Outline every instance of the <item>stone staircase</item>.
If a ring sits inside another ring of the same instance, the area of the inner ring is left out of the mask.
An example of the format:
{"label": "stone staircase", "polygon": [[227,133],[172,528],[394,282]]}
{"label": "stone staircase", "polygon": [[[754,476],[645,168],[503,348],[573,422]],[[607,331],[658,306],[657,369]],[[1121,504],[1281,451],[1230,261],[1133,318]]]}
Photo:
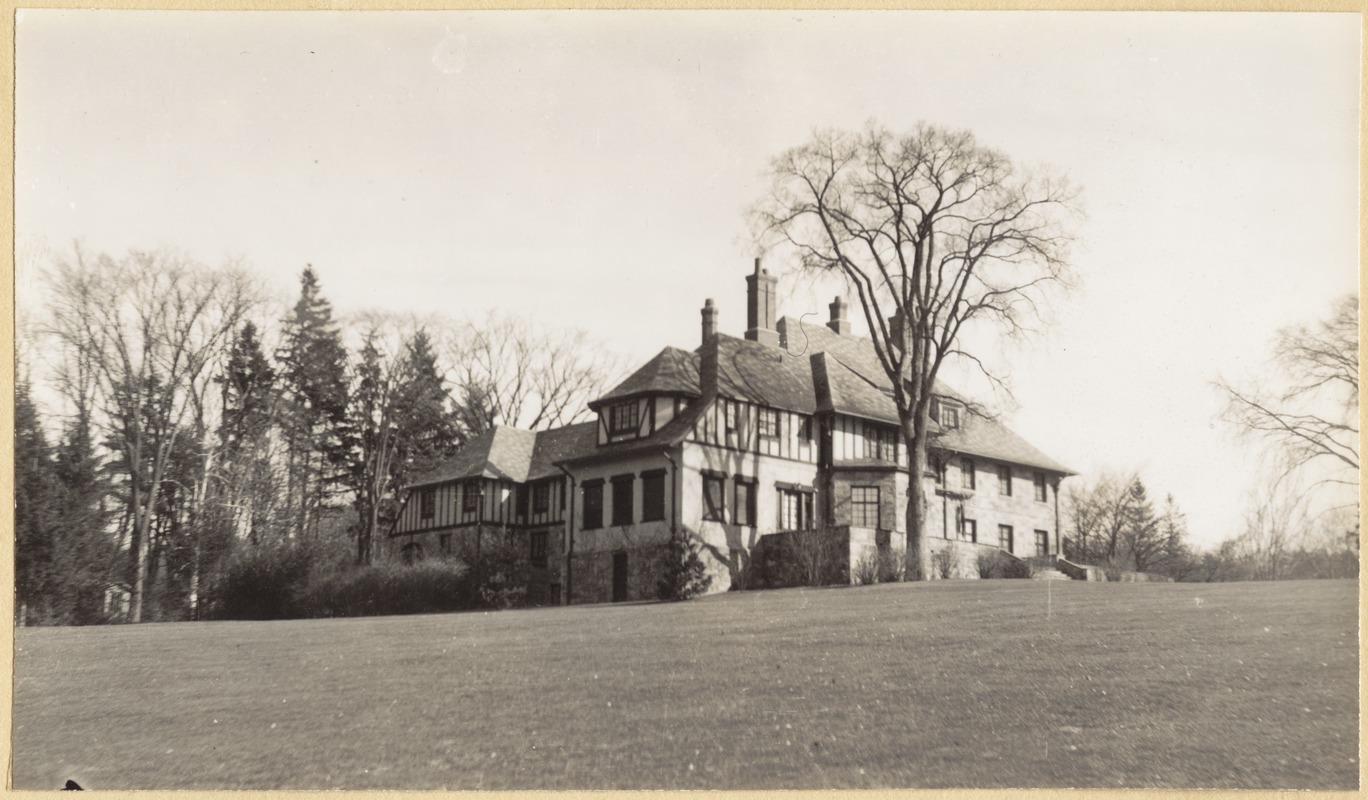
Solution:
{"label": "stone staircase", "polygon": [[1032,580],[1072,580],[1069,576],[1055,568],[1045,568],[1043,569],[1033,569],[1032,576]]}
{"label": "stone staircase", "polygon": [[1058,568],[1057,560],[1062,560],[1056,554],[1047,556],[1041,556],[1029,557],[1025,559],[1032,566],[1032,580],[1070,580],[1074,577]]}

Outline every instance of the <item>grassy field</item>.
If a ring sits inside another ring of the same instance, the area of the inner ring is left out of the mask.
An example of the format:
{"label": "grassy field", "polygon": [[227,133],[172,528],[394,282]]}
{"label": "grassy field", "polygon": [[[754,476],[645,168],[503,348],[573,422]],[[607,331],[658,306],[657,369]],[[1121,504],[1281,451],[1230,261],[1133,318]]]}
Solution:
{"label": "grassy field", "polygon": [[17,642],[13,775],[16,788],[56,788],[72,777],[87,788],[698,788],[1093,787],[1352,788],[1358,785],[1357,584],[1349,581],[1260,584],[1096,584],[1032,581],[966,581],[730,594],[684,604],[607,606],[396,618],[19,630]]}

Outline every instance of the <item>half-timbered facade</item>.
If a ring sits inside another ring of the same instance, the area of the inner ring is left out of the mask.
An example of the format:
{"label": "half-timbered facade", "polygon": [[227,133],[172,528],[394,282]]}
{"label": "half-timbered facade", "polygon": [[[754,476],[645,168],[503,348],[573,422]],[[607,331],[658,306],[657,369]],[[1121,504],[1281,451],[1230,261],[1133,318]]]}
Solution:
{"label": "half-timbered facade", "polygon": [[[757,263],[747,281],[748,331],[740,338],[717,332],[717,309],[709,299],[702,309],[702,342],[693,352],[668,346],[612,390],[590,403],[592,421],[539,433],[498,426],[472,442],[441,470],[411,486],[391,536],[394,558],[474,557],[494,539],[524,550],[535,567],[529,597],[544,602],[597,602],[652,598],[660,556],[671,536],[687,535],[700,544],[717,592],[769,580],[760,556],[783,537],[817,529],[840,539],[847,579],[862,558],[903,553],[909,470],[892,394],[868,339],[851,335],[844,302],[837,298],[826,326],[805,326],[791,318],[775,319],[774,280]],[[939,386],[931,412],[936,426],[930,469],[918,479],[927,499],[930,550],[957,575],[976,576],[975,557],[1004,551],[1020,558],[1059,553],[1058,489],[1068,470],[995,421],[975,414],[963,397]]]}

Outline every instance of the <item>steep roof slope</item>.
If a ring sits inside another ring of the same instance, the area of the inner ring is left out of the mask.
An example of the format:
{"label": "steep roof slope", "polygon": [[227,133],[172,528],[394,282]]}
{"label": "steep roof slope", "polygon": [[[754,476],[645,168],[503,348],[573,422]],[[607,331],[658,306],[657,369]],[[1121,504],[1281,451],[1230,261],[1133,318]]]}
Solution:
{"label": "steep roof slope", "polygon": [[597,410],[600,405],[611,400],[649,393],[682,394],[697,396],[699,383],[697,355],[674,347],[666,347],[607,393],[589,403],[590,409]]}

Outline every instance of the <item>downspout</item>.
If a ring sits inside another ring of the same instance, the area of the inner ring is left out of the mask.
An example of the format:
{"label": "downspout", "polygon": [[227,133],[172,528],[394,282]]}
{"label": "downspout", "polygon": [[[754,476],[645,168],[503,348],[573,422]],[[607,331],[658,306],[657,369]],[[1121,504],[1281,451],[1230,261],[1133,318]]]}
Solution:
{"label": "downspout", "polygon": [[1062,546],[1063,532],[1060,524],[1059,501],[1059,488],[1062,478],[1053,481],[1054,499],[1054,511],[1056,536],[1055,553],[1057,557],[1062,555]]}
{"label": "downspout", "polygon": [[671,454],[669,449],[665,449],[661,452],[671,465],[670,488],[671,486],[671,505],[670,522],[672,539],[678,536],[678,518],[679,516],[677,498],[677,486],[676,482],[678,473],[678,464],[675,459]]}
{"label": "downspout", "polygon": [[557,462],[556,467],[565,474],[569,481],[566,526],[566,547],[564,581],[565,603],[566,607],[571,604],[572,590],[572,563],[574,551],[574,530],[576,482],[572,474],[562,465]]}

